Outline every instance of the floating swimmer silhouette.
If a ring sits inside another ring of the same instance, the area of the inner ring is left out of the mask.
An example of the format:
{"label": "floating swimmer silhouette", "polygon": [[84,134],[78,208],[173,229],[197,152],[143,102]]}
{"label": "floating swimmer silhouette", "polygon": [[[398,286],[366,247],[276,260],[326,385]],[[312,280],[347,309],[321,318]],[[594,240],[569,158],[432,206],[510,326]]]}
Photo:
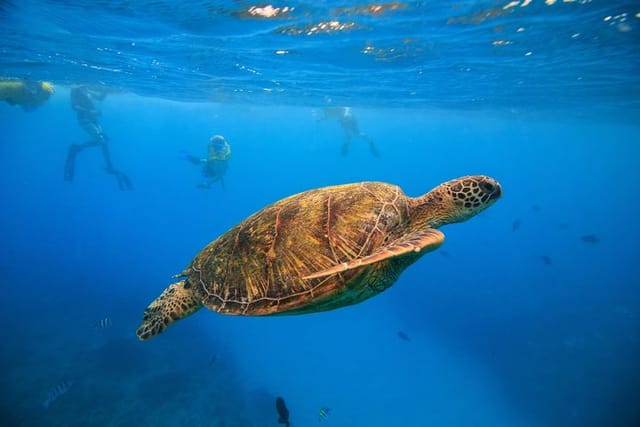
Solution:
{"label": "floating swimmer silhouette", "polygon": [[341,149],[341,153],[344,157],[348,152],[353,137],[358,138],[366,142],[369,146],[369,150],[374,157],[380,157],[379,153],[375,143],[372,138],[360,130],[358,123],[350,107],[326,107],[324,110],[324,119],[330,118],[337,120],[345,133],[345,137]]}

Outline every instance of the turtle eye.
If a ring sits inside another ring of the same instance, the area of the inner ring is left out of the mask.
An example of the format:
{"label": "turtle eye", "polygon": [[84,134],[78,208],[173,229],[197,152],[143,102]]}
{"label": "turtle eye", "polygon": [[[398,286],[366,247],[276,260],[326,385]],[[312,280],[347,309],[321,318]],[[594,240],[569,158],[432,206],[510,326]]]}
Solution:
{"label": "turtle eye", "polygon": [[486,191],[490,193],[494,191],[495,190],[495,186],[489,182],[483,182],[481,185],[485,191]]}

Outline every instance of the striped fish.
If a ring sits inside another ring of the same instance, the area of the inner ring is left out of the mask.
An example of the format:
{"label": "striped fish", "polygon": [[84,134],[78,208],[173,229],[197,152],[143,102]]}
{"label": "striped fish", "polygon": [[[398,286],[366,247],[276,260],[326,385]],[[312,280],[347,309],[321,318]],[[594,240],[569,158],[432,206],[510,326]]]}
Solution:
{"label": "striped fish", "polygon": [[97,329],[103,329],[111,327],[112,323],[111,319],[107,316],[99,320],[94,323],[94,327]]}
{"label": "striped fish", "polygon": [[71,380],[65,379],[54,387],[48,391],[46,399],[42,403],[43,408],[47,409],[50,405],[69,390],[73,384]]}
{"label": "striped fish", "polygon": [[330,409],[326,407],[321,407],[318,413],[318,417],[319,421],[323,421],[324,420],[328,417]]}

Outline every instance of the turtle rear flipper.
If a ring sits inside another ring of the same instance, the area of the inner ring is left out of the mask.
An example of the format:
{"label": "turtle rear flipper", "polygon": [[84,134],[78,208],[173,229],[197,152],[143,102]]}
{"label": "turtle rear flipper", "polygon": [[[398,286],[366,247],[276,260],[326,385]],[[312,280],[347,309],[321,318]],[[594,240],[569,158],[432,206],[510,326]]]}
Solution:
{"label": "turtle rear flipper", "polygon": [[352,269],[372,264],[382,260],[407,254],[413,252],[419,252],[424,250],[425,253],[437,249],[444,241],[444,235],[440,230],[430,228],[419,233],[407,234],[385,246],[381,247],[370,255],[339,264],[329,268],[304,277],[302,279],[312,279],[322,277]]}
{"label": "turtle rear flipper", "polygon": [[172,284],[165,289],[163,293],[146,308],[143,316],[143,320],[135,334],[142,340],[148,339],[162,332],[171,324],[176,321],[192,314],[202,307],[202,302],[193,291],[193,287],[189,286],[185,279]]}

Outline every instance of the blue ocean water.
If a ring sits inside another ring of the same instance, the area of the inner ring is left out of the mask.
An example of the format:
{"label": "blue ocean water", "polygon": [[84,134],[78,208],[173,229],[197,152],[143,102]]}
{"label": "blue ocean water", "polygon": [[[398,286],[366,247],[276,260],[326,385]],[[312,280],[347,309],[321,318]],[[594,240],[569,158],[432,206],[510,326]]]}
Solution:
{"label": "blue ocean water", "polygon": [[[0,2],[0,78],[52,83],[56,91],[41,105],[25,108],[2,101],[0,271],[3,281],[0,302],[0,421],[9,426],[278,426],[275,397],[285,398],[293,426],[640,426],[640,294],[637,214],[640,177],[640,8],[636,2],[570,1],[306,2],[34,1]],[[446,243],[407,269],[394,286],[375,298],[335,311],[291,317],[237,317],[202,310],[147,342],[134,336],[144,310],[205,245],[252,213],[274,201],[311,188],[358,181],[382,181],[400,185],[409,196],[419,196],[444,181],[467,174],[487,174],[501,181],[504,197],[470,221],[443,227]],[[133,189],[121,191],[98,146],[78,153],[72,182],[62,179],[69,146],[90,139],[70,103],[71,91],[81,85],[106,93],[104,100],[94,100],[114,168],[130,178]],[[203,190],[201,170],[184,159],[184,153],[206,157],[207,143],[213,134],[224,135],[233,150],[224,179]],[[365,138],[348,134],[326,108],[348,106]],[[373,156],[366,141],[373,140],[380,156]],[[317,417],[322,407],[330,408],[327,419]]]}

